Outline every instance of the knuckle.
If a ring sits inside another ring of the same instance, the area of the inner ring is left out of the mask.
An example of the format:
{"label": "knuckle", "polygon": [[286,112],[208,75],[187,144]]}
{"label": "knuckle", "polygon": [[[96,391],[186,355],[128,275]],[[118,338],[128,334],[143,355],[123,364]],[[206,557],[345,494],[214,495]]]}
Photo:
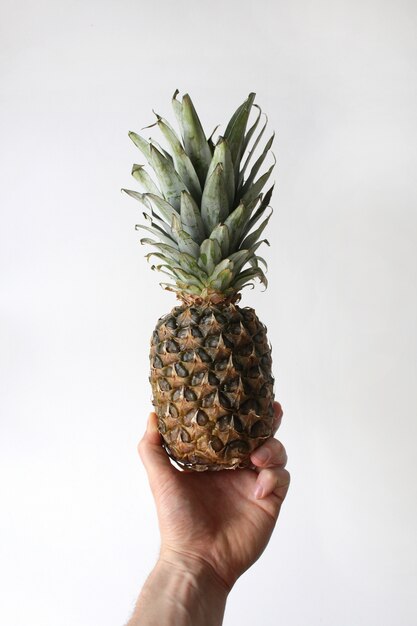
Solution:
{"label": "knuckle", "polygon": [[281,418],[283,414],[283,412],[282,405],[277,401],[275,401],[274,404],[274,409],[276,417]]}
{"label": "knuckle", "polygon": [[284,447],[281,441],[273,437],[270,441],[269,445],[274,455],[275,456],[280,454],[284,449]]}
{"label": "knuckle", "polygon": [[274,443],[272,449],[272,453],[271,462],[275,465],[281,466],[285,465],[288,459],[287,453],[285,448],[281,441],[274,439]]}
{"label": "knuckle", "polygon": [[280,468],[281,480],[281,484],[284,486],[289,486],[289,485],[291,481],[291,476],[288,470],[284,468],[282,468],[281,470]]}
{"label": "knuckle", "polygon": [[291,479],[290,473],[285,469],[281,468],[277,474],[277,478],[275,487],[273,491],[278,498],[282,501],[284,500],[288,491],[290,485]]}

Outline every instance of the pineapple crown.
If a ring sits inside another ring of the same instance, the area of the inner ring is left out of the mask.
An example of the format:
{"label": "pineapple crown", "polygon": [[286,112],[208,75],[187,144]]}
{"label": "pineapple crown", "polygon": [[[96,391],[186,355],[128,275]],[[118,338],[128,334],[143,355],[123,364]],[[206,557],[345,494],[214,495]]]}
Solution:
{"label": "pineapple crown", "polygon": [[[258,174],[270,150],[274,137],[274,132],[247,174],[248,167],[266,128],[267,118],[256,135],[262,113],[261,108],[254,103],[255,93],[251,93],[232,116],[223,135],[213,142],[213,132],[208,139],[188,93],[179,102],[177,89],[171,100],[180,131],[180,137],[166,120],[156,113],[157,122],[145,128],[158,126],[169,145],[170,153],[152,139],[146,140],[135,132],[129,132],[129,137],[139,149],[154,172],[157,184],[146,170],[144,165],[133,164],[132,174],[142,187],[143,193],[126,189],[122,190],[140,202],[147,211],[143,213],[146,223],[135,226],[152,234],[154,238],[144,237],[140,243],[152,245],[157,250],[146,255],[147,259],[157,258],[159,263],[151,267],[168,275],[171,282],[160,284],[166,289],[177,292],[178,296],[187,301],[203,300],[217,302],[234,299],[244,286],[252,286],[256,277],[267,287],[267,279],[259,263],[267,267],[264,259],[256,254],[260,245],[269,241],[260,238],[272,214],[265,216],[273,190],[274,184],[263,194],[263,189],[271,175],[276,160],[262,176]],[[257,115],[252,125],[247,129],[251,108],[256,107]],[[262,216],[263,221],[253,229]]]}

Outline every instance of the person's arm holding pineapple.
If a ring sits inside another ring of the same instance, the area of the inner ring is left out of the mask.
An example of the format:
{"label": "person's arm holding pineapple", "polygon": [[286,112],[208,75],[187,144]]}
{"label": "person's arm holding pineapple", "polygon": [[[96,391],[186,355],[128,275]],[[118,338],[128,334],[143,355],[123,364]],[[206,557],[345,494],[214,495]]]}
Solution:
{"label": "person's arm holding pineapple", "polygon": [[[157,508],[161,537],[161,548],[159,560],[140,593],[134,614],[126,626],[219,626],[222,622],[227,597],[238,577],[257,560],[269,541],[289,486],[290,476],[285,468],[287,457],[284,447],[278,440],[270,438],[250,456],[255,469],[199,473],[178,471],[172,466],[166,453],[162,447],[155,414],[151,414],[146,432],[138,447],[140,455],[147,471]],[[280,424],[282,413],[280,405],[275,403],[275,431]]]}

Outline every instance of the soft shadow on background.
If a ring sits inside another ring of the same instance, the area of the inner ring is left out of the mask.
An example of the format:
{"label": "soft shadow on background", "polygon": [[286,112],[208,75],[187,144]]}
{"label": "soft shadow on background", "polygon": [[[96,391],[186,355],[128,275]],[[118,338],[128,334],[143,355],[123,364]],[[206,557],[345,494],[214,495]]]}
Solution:
{"label": "soft shadow on background", "polygon": [[268,328],[273,350],[276,391],[285,413],[280,435],[288,450],[292,485],[276,531],[264,556],[237,584],[227,606],[225,625],[250,626],[261,619],[264,626],[412,626],[417,622],[415,529],[417,524],[416,444],[417,195],[415,181],[417,162],[417,5],[410,1],[381,1],[191,2],[75,1],[31,3],[3,0],[1,11],[1,265],[0,571],[2,595],[0,622],[8,626],[114,626],[126,622],[138,591],[158,553],[158,533],[153,504],[135,448],[151,406],[148,382],[148,341],[157,318],[175,305],[174,295],[162,291],[145,260],[133,225],[141,219],[140,208],[119,189],[134,186],[129,169],[142,158],[126,134],[154,122],[152,108],[175,123],[170,101],[175,88],[190,94],[207,130],[224,123],[252,90],[276,132],[275,211],[267,230],[270,289],[245,292],[242,304],[254,306]]}

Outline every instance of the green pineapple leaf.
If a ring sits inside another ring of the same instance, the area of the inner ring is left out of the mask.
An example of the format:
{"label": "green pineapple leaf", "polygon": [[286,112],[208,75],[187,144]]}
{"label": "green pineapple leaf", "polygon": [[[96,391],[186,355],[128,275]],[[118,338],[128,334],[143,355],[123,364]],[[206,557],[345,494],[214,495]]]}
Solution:
{"label": "green pineapple leaf", "polygon": [[181,221],[183,228],[193,239],[197,244],[201,244],[205,237],[204,223],[203,223],[199,208],[192,196],[187,191],[183,191],[181,195],[181,202],[180,211]]}
{"label": "green pineapple leaf", "polygon": [[237,249],[237,245],[240,239],[246,225],[249,220],[253,210],[259,200],[256,198],[250,202],[246,204],[241,201],[237,208],[228,216],[224,223],[228,227],[230,239],[230,250],[232,251]]}
{"label": "green pineapple leaf", "polygon": [[216,240],[207,239],[202,242],[200,248],[200,254],[198,260],[198,265],[210,276],[213,271],[215,267],[221,260],[221,249],[219,244]]}
{"label": "green pineapple leaf", "polygon": [[[134,164],[131,174],[140,185],[141,192],[126,189],[122,190],[143,205],[145,222],[135,227],[148,235],[139,241],[155,249],[145,257],[157,259],[152,268],[169,276],[171,282],[161,283],[165,288],[175,292],[199,295],[205,300],[213,290],[226,296],[254,283],[258,279],[266,286],[267,282],[263,269],[267,270],[266,260],[256,254],[260,245],[268,241],[262,238],[272,213],[267,214],[274,185],[263,191],[276,164],[276,159],[266,172],[261,173],[274,139],[273,133],[255,159],[254,155],[264,135],[267,119],[262,124],[263,111],[254,101],[255,93],[251,92],[247,98],[234,112],[223,135],[213,139],[217,129],[207,138],[189,95],[185,94],[182,99],[177,99],[178,89],[171,100],[179,128],[179,133],[163,117],[156,113],[156,122],[147,128],[158,126],[167,144],[167,150],[152,138],[148,140],[136,133],[130,132],[129,137],[142,153],[153,172],[149,174],[144,165]],[[254,119],[249,125],[252,107],[256,108]]]}
{"label": "green pineapple leaf", "polygon": [[212,157],[207,175],[207,181],[211,176],[219,163],[222,165],[223,177],[224,178],[227,196],[227,215],[229,212],[229,208],[231,207],[234,200],[235,190],[235,184],[234,169],[230,149],[226,140],[221,136],[214,149],[213,157]]}
{"label": "green pineapple leaf", "polygon": [[258,109],[258,113],[254,123],[253,124],[245,135],[243,144],[242,155],[243,155],[259,123],[262,112],[261,108],[258,104],[254,104],[252,105]]}
{"label": "green pineapple leaf", "polygon": [[150,148],[150,160],[159,182],[161,189],[166,200],[173,206],[176,211],[179,211],[180,207],[180,201],[181,191],[186,189],[185,185],[179,176],[171,162],[151,143]]}
{"label": "green pineapple leaf", "polygon": [[[151,245],[162,252],[166,257],[179,263],[179,255],[180,253],[177,248],[175,248],[171,245],[163,243],[147,238],[142,238],[139,242],[143,245],[148,244],[146,245]],[[145,256],[147,258],[151,255],[156,253],[152,252]]]}
{"label": "green pineapple leaf", "polygon": [[229,228],[224,224],[218,224],[210,234],[210,239],[216,239],[220,245],[221,251],[223,257],[227,257],[229,253],[230,245]]}
{"label": "green pineapple leaf", "polygon": [[173,98],[174,106],[174,110],[179,120],[185,149],[194,166],[202,187],[204,184],[212,156],[211,151],[199,118],[189,95],[185,94],[180,105],[176,99],[176,93]]}
{"label": "green pineapple leaf", "polygon": [[221,223],[228,215],[228,200],[224,172],[223,167],[221,163],[217,163],[213,172],[208,178],[204,188],[201,203],[201,215],[205,228],[206,234],[208,237],[218,223]]}
{"label": "green pineapple leaf", "polygon": [[209,282],[213,281],[218,277],[220,273],[227,269],[228,270],[232,272],[234,268],[234,264],[233,263],[230,259],[226,258],[216,265],[209,277]]}
{"label": "green pineapple leaf", "polygon": [[204,289],[204,284],[197,278],[185,272],[180,268],[176,267],[172,267],[172,271],[174,275],[188,285],[192,285],[197,287],[201,290]]}
{"label": "green pineapple leaf", "polygon": [[249,248],[242,249],[235,253],[229,256],[229,260],[233,261],[233,270],[235,275],[239,274],[241,270],[245,265],[254,255],[256,251],[261,244],[266,242],[266,240],[258,241],[258,242]]}
{"label": "green pineapple leaf", "polygon": [[250,93],[248,97],[242,105],[235,111],[226,128],[224,136],[228,143],[233,161],[236,179],[238,179],[240,161],[242,156],[245,139],[245,133],[250,111],[256,95],[255,93]]}
{"label": "green pineapple leaf", "polygon": [[150,193],[146,193],[148,194],[143,194],[159,212],[161,214],[168,224],[172,224],[172,219],[174,215],[178,215],[173,206],[169,202],[162,198],[158,195]]}
{"label": "green pineapple leaf", "polygon": [[240,191],[243,182],[243,178],[249,163],[251,160],[253,155],[266,128],[268,119],[265,114],[265,122],[251,148],[246,158],[240,173],[239,178],[238,186]]}
{"label": "green pineapple leaf", "polygon": [[151,205],[147,198],[147,194],[145,193],[141,193],[136,191],[123,188],[121,191],[132,197],[139,202],[146,208],[149,210],[151,209]]}
{"label": "green pineapple leaf", "polygon": [[161,242],[168,244],[168,245],[177,246],[176,242],[163,232],[159,227],[155,226],[148,226],[141,224],[137,224],[134,229],[138,230],[141,229],[149,232],[153,235],[159,238]]}
{"label": "green pineapple leaf", "polygon": [[142,186],[146,191],[158,195],[162,195],[159,189],[142,165],[134,164],[132,168],[132,175]]}
{"label": "green pineapple leaf", "polygon": [[242,201],[248,203],[255,199],[259,195],[270,176],[275,166],[275,162],[262,176],[260,176],[257,180],[247,191],[242,197]]}
{"label": "green pineapple leaf", "polygon": [[268,223],[271,216],[273,212],[271,208],[269,216],[265,219],[257,229],[251,233],[245,238],[241,244],[241,249],[250,249],[253,244],[258,241],[259,238],[263,232]]}
{"label": "green pineapple leaf", "polygon": [[229,287],[231,287],[232,282],[234,277],[233,272],[229,269],[225,269],[220,272],[216,278],[209,282],[208,287],[211,289],[216,291],[220,293],[225,293]]}
{"label": "green pineapple leaf", "polygon": [[157,124],[167,140],[173,152],[173,159],[176,170],[189,191],[198,202],[200,201],[202,192],[201,186],[195,169],[181,142],[173,129],[166,120],[157,114]]}
{"label": "green pineapple leaf", "polygon": [[273,142],[275,136],[274,132],[265,145],[263,152],[254,164],[251,169],[251,171],[247,179],[243,185],[241,192],[243,196],[250,188],[255,178],[265,159],[268,154]]}
{"label": "green pineapple leaf", "polygon": [[268,284],[266,277],[263,271],[259,268],[251,268],[246,270],[240,274],[237,280],[234,280],[233,285],[235,289],[239,290],[248,285],[251,285],[255,278],[259,278],[261,282],[266,288]]}
{"label": "green pineapple leaf", "polygon": [[172,230],[177,240],[179,250],[192,256],[196,256],[200,253],[200,248],[198,244],[193,241],[192,237],[185,231],[181,227],[181,222],[178,216],[174,215],[172,219]]}
{"label": "green pineapple leaf", "polygon": [[154,212],[152,211],[150,216],[145,212],[142,213],[148,225],[155,229],[157,231],[165,236],[167,236],[170,240],[175,241],[171,229],[167,229],[167,225],[162,219],[158,218]]}
{"label": "green pineapple leaf", "polygon": [[247,224],[242,232],[242,237],[246,236],[260,218],[264,213],[269,204],[275,184],[273,184],[270,188],[265,194],[262,199],[259,207],[251,217]]}
{"label": "green pineapple leaf", "polygon": [[190,255],[185,253],[180,253],[179,258],[179,263],[182,268],[189,273],[198,278],[201,282],[205,283],[208,277],[207,273],[199,266],[196,259]]}
{"label": "green pineapple leaf", "polygon": [[150,164],[150,146],[149,142],[136,133],[132,131],[129,131],[128,135],[135,145],[137,146],[148,161]]}

